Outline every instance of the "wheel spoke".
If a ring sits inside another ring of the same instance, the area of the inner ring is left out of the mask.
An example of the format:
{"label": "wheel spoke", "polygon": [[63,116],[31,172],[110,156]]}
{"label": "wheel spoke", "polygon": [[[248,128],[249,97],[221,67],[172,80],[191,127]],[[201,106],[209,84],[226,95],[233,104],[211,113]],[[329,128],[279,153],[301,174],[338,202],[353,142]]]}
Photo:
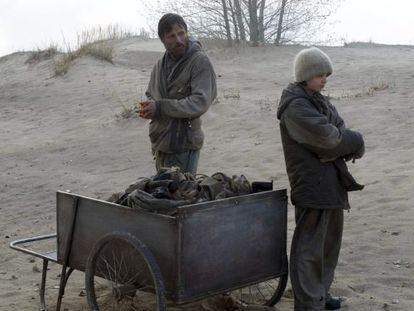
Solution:
{"label": "wheel spoke", "polygon": [[99,259],[102,259],[105,264],[108,274],[104,274],[102,275],[107,276],[110,278],[107,280],[114,281],[115,279],[115,273],[114,269],[110,264],[105,257],[101,256],[103,257]]}
{"label": "wheel spoke", "polygon": [[142,274],[142,271],[138,271],[135,275],[131,277],[126,281],[123,283],[127,284],[129,283],[133,283],[132,281],[136,279],[138,279],[136,278]]}
{"label": "wheel spoke", "polygon": [[[114,233],[104,237],[94,246],[88,259],[85,276],[87,296],[89,306],[94,310],[107,311],[111,310],[115,311],[143,311],[147,310],[164,311],[165,307],[164,288],[162,280],[159,277],[161,274],[154,258],[147,247],[146,247],[137,239],[130,234],[118,233]],[[109,281],[111,283],[102,284]]]}
{"label": "wheel spoke", "polygon": [[245,304],[260,304],[268,306],[272,306],[277,303],[280,299],[286,286],[287,278],[287,274],[279,277],[256,284],[239,289],[229,293],[236,301],[238,303],[242,305]]}
{"label": "wheel spoke", "polygon": [[272,289],[270,290],[275,290],[275,289],[271,284],[270,282],[266,282],[265,284],[269,287]]}
{"label": "wheel spoke", "polygon": [[114,253],[112,250],[111,254],[112,252],[112,258],[114,274],[114,280],[116,281],[116,285],[118,285],[118,279],[119,281],[117,267],[117,261]]}
{"label": "wheel spoke", "polygon": [[266,296],[261,292],[263,291],[261,291],[259,286],[257,286],[257,289],[261,296],[263,297],[264,301],[268,300],[267,299]]}

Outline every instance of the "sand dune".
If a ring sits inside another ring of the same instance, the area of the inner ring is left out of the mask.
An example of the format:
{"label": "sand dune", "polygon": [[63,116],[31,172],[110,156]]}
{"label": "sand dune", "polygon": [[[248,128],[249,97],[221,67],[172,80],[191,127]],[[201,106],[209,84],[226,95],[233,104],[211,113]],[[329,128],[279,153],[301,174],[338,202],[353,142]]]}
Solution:
{"label": "sand dune", "polygon": [[[115,42],[114,65],[88,57],[77,59],[65,76],[53,77],[52,59],[29,65],[25,63],[28,53],[17,53],[0,58],[0,165],[2,172],[0,179],[0,310],[37,310],[41,261],[9,249],[8,244],[11,240],[55,231],[55,190],[66,190],[96,198],[106,198],[114,191],[121,189],[140,176],[150,176],[155,172],[147,132],[147,121],[116,118],[122,110],[121,102],[129,105],[142,98],[153,64],[163,54],[160,42],[129,39]],[[414,200],[411,196],[414,183],[414,89],[414,48],[375,46],[373,47],[323,48],[331,57],[336,67],[326,90],[350,127],[362,131],[366,141],[366,156],[349,167],[357,179],[366,185],[364,191],[351,194],[351,212],[347,214],[342,251],[332,292],[347,297],[344,310],[414,310]],[[275,112],[282,89],[292,78],[291,62],[299,47],[264,47],[227,50],[208,48],[218,76],[219,98],[203,118],[206,139],[200,161],[199,171],[205,173],[220,171],[245,174],[249,179],[274,180],[276,188],[286,188],[288,184]],[[66,310],[86,310],[86,299],[78,296],[84,286],[83,273],[75,272],[68,284],[64,304]],[[60,266],[52,266],[49,272],[47,295],[50,307],[55,305]],[[182,309],[193,310],[218,310],[213,299]],[[293,310],[292,300],[286,297],[273,310]],[[289,222],[289,242],[294,226],[291,208]]]}

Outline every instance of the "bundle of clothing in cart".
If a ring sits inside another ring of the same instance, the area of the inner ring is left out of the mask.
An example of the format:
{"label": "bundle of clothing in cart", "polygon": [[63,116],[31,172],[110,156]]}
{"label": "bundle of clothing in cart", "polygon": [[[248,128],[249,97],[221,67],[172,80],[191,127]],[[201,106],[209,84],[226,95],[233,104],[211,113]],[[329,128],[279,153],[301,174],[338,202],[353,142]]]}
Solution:
{"label": "bundle of clothing in cart", "polygon": [[223,173],[218,172],[210,176],[201,174],[193,175],[190,173],[182,173],[178,167],[161,168],[155,176],[149,178],[145,177],[140,178],[121,193],[114,194],[107,200],[115,203],[133,208],[139,208],[155,212],[171,215],[176,214],[176,208],[180,206],[215,200],[248,194],[255,192],[272,189],[272,183],[255,182],[250,183],[244,175],[234,175],[230,177]]}

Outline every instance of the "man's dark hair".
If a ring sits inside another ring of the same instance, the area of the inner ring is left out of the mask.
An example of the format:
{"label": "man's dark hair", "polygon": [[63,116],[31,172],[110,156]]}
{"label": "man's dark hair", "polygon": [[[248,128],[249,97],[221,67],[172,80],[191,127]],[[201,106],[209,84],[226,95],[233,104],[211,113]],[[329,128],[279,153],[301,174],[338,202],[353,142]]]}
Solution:
{"label": "man's dark hair", "polygon": [[174,25],[177,24],[181,26],[187,31],[187,25],[184,20],[180,15],[172,13],[168,13],[164,15],[163,15],[159,21],[158,26],[158,35],[161,40],[165,33],[167,33],[171,30]]}

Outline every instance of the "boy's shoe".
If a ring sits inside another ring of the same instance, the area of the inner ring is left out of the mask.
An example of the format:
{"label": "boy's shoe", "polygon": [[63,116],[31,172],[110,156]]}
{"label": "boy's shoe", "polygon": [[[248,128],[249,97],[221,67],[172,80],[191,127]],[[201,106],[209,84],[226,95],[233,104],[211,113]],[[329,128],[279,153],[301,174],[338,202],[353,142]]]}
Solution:
{"label": "boy's shoe", "polygon": [[325,299],[325,310],[336,310],[341,308],[341,299],[336,297],[332,297],[329,293]]}

